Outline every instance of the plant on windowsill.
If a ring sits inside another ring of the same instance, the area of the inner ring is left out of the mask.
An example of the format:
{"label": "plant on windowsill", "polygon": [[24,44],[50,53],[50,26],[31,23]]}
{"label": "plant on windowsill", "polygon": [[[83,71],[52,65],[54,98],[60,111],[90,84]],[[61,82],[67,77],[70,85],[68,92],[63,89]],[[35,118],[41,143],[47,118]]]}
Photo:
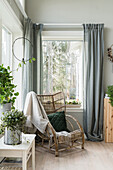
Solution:
{"label": "plant on windowsill", "polygon": [[110,103],[113,108],[113,85],[109,86],[108,87],[108,91],[107,92],[110,102]]}
{"label": "plant on windowsill", "polygon": [[14,108],[14,105],[16,98],[19,94],[18,92],[14,92],[14,90],[16,87],[17,86],[12,83],[13,79],[13,76],[11,76],[11,73],[9,65],[6,69],[3,65],[4,64],[0,65],[0,106],[1,104],[0,109],[0,115],[3,112],[5,112],[5,110],[11,110],[11,107]]}
{"label": "plant on windowsill", "polygon": [[66,107],[75,107],[80,108],[81,106],[81,102],[76,100],[74,100],[70,99],[72,100],[68,100],[64,103],[66,103]]}
{"label": "plant on windowsill", "polygon": [[18,110],[13,109],[10,111],[8,111],[4,114],[3,112],[3,116],[1,118],[0,133],[0,134],[4,134],[5,133],[4,139],[4,143],[9,145],[13,145],[20,144],[22,141],[22,132],[24,132],[24,126],[26,122],[26,117],[22,111],[18,111]]}

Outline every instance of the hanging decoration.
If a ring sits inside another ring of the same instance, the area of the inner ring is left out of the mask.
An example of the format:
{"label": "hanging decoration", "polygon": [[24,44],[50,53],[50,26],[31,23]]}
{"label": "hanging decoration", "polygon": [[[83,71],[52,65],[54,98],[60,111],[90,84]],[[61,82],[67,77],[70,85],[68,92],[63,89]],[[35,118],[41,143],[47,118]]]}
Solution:
{"label": "hanging decoration", "polygon": [[110,48],[107,49],[108,53],[108,57],[111,62],[113,63],[113,43]]}
{"label": "hanging decoration", "polygon": [[[15,39],[12,45],[12,51],[13,55],[17,61],[18,60],[20,63],[18,65],[17,71],[19,68],[19,66],[20,68],[22,63],[25,64],[28,62],[31,63],[36,60],[35,59],[33,56],[33,46],[32,42],[28,39],[24,37],[19,37]],[[25,52],[23,48],[23,57],[21,58],[22,57],[18,58],[20,57],[16,55],[14,50],[15,48],[16,42],[20,40],[23,40],[23,45],[25,41],[30,44],[31,50],[32,48],[32,53],[30,58],[28,59],[27,60],[24,56],[24,52]]]}

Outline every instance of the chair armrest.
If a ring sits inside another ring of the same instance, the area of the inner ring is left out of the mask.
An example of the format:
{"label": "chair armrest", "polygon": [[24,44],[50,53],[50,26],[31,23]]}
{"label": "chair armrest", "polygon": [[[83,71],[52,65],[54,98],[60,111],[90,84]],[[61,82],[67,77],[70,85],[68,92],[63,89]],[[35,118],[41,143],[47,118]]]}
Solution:
{"label": "chair armrest", "polygon": [[47,132],[50,137],[50,133],[49,128],[51,131],[52,133],[51,134],[53,135],[55,143],[56,142],[57,142],[56,132],[50,122],[49,121],[48,126],[49,129],[47,129]]}
{"label": "chair armrest", "polygon": [[[81,131],[83,133],[84,133],[83,129],[81,125],[77,119],[70,115],[66,115],[68,114],[64,115],[68,118],[70,118],[75,121],[77,125]],[[70,124],[71,122],[70,123],[67,119],[67,123],[68,121],[70,125],[71,125],[72,128],[72,125]],[[74,129],[73,128],[73,130],[74,130]]]}

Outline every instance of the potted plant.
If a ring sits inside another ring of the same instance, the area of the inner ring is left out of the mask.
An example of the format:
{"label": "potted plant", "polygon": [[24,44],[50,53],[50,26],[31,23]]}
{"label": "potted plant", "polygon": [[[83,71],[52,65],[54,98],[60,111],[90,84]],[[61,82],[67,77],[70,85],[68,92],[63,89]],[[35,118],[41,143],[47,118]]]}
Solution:
{"label": "potted plant", "polygon": [[113,106],[113,85],[109,86],[108,87],[108,91],[107,92],[110,102],[111,106]]}
{"label": "potted plant", "polygon": [[71,100],[66,100],[66,106],[69,107],[75,107],[76,105],[77,109],[79,107],[80,109],[81,105],[81,102],[73,99],[69,99]]}
{"label": "potted plant", "polygon": [[24,132],[24,128],[26,121],[26,117],[22,111],[19,111],[14,109],[10,111],[5,112],[7,113],[5,115],[3,112],[3,117],[1,117],[0,133],[0,134],[4,134],[5,133],[4,139],[4,143],[7,144],[11,145],[20,144],[22,142],[21,138],[23,130]]}
{"label": "potted plant", "polygon": [[[12,83],[13,79],[13,76],[11,76],[11,73],[9,65],[6,69],[3,65],[4,64],[0,65],[0,114],[2,114],[2,112],[5,112],[7,110],[11,110],[11,105],[13,109],[15,107],[13,106],[16,98],[16,96],[20,95],[19,94],[17,91],[15,94],[14,90],[16,87],[17,86]],[[1,118],[2,115],[0,115]]]}

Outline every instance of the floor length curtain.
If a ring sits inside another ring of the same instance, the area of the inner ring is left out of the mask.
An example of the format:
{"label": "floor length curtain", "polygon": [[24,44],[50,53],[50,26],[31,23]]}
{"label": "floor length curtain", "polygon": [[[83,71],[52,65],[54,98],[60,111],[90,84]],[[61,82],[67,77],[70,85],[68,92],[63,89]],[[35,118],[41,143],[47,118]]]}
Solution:
{"label": "floor length curtain", "polygon": [[[23,71],[22,78],[22,85],[23,83],[22,90],[22,96],[23,97],[22,104],[24,109],[24,107],[25,99],[28,92],[33,90],[33,63],[29,63],[28,60],[25,65],[24,63],[22,66],[22,73]],[[30,59],[32,56],[33,58],[33,46],[32,48],[33,40],[33,24],[32,22],[29,18],[25,20],[24,33],[24,38],[27,38],[29,41],[27,41],[28,40],[24,40],[24,45],[23,49],[24,47],[23,52],[24,50],[23,56],[25,60],[25,61]],[[32,43],[30,43],[28,42],[30,41]]]}
{"label": "floor length curtain", "polygon": [[103,100],[104,96],[103,87],[103,69],[104,49],[104,37],[103,39],[104,24],[85,24],[83,25],[84,29],[84,114],[83,118],[84,122],[84,130],[86,135],[89,140],[95,141],[99,141],[103,140]]}
{"label": "floor length curtain", "polygon": [[43,26],[44,25],[40,24],[38,25],[37,26],[37,94],[43,94],[43,60],[42,45],[42,34]]}
{"label": "floor length curtain", "polygon": [[42,86],[43,88],[42,82],[43,82],[41,78],[42,78],[42,69],[43,71],[42,64],[43,60],[42,59],[42,41],[41,34],[43,26],[42,24],[38,25],[32,23],[32,22],[29,18],[25,21],[24,32],[24,37],[28,39],[33,44],[31,45],[28,41],[24,41],[24,56],[25,60],[28,60],[33,57],[37,60],[31,63],[27,62],[24,66],[24,63],[22,67],[23,72],[22,79],[23,83],[22,94],[23,98],[22,103],[24,108],[25,99],[28,92],[33,91],[38,94],[42,93]]}
{"label": "floor length curtain", "polygon": [[33,91],[38,94],[43,94],[43,60],[42,45],[42,35],[43,25],[41,24],[38,25],[34,24],[33,27],[33,40],[34,52],[34,56],[36,60],[33,64]]}

